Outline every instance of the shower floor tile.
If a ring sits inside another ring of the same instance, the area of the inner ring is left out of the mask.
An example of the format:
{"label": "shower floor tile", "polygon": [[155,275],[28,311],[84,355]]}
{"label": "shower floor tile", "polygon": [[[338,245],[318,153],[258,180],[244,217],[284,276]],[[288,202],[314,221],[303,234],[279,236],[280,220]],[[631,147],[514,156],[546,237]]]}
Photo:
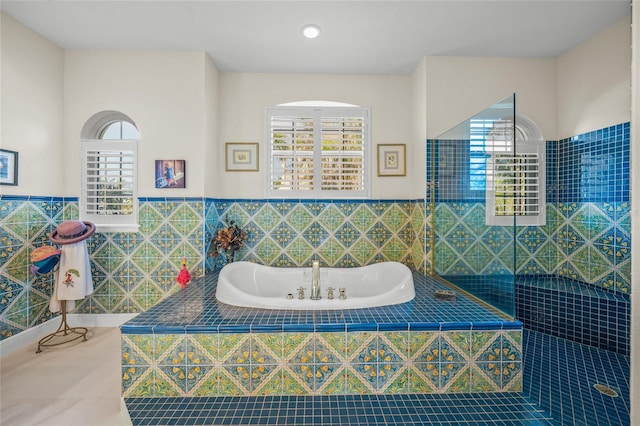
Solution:
{"label": "shower floor tile", "polygon": [[[524,363],[523,394],[536,402],[562,424],[591,426],[630,425],[630,392],[629,388],[630,366],[629,357],[612,352],[581,344],[535,331],[525,330],[523,336]],[[599,392],[594,385],[603,385],[616,394]]]}

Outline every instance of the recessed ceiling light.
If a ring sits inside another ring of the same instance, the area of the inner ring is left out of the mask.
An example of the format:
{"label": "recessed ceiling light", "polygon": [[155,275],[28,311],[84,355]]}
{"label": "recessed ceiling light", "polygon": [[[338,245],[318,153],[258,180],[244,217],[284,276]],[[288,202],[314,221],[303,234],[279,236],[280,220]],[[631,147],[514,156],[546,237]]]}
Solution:
{"label": "recessed ceiling light", "polygon": [[309,25],[304,26],[302,31],[304,36],[309,39],[317,38],[320,33],[320,29],[321,28],[316,25],[311,24]]}

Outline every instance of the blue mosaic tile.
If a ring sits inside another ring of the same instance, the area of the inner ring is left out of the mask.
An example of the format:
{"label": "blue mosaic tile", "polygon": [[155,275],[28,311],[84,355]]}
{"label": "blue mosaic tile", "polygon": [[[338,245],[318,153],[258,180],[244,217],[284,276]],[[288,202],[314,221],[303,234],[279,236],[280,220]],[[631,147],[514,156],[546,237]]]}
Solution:
{"label": "blue mosaic tile", "polygon": [[125,402],[134,425],[154,424],[195,425],[207,424],[262,425],[323,425],[327,426],[350,425],[461,425],[553,425],[557,424],[547,414],[521,396],[501,393],[485,394],[459,394],[438,395],[428,394],[406,395],[347,395],[325,396],[274,396],[252,397],[150,398],[127,398]]}
{"label": "blue mosaic tile", "polygon": [[[434,294],[435,289],[451,289],[444,284],[430,277],[414,273],[416,297],[413,301],[401,304],[374,308],[322,311],[295,311],[241,308],[218,303],[215,299],[217,272],[195,280],[182,291],[173,295],[120,327],[123,333],[140,333],[140,327],[152,327],[156,333],[184,333],[188,329],[190,333],[209,332],[216,328],[221,333],[239,332],[296,331],[333,331],[345,329],[349,331],[410,330],[451,330],[493,326],[497,329],[522,326],[519,321],[512,320],[479,304],[473,299],[459,293],[455,301],[436,300]],[[193,311],[193,316],[184,314]],[[468,320],[459,321],[460,317]]]}
{"label": "blue mosaic tile", "polygon": [[516,315],[526,328],[625,355],[630,351],[629,342],[631,318],[631,309],[629,295],[565,278],[550,276],[542,276],[534,277],[522,276],[517,279]]}

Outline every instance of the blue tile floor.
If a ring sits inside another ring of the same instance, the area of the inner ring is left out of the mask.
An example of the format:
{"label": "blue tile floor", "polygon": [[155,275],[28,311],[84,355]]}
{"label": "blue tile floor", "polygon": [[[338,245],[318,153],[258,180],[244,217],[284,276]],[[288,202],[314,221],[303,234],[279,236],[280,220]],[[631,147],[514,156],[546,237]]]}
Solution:
{"label": "blue tile floor", "polygon": [[[525,330],[523,336],[524,364],[523,395],[550,414],[559,424],[566,425],[604,426],[609,425],[624,426],[630,424],[630,402],[629,391],[630,357],[537,332]],[[608,391],[604,394],[596,389],[594,385],[605,385],[618,396]]]}
{"label": "blue tile floor", "polygon": [[[540,333],[524,330],[524,388],[521,394],[452,394],[388,395],[299,396],[176,398],[132,398],[125,400],[134,425],[247,425],[252,424],[275,425],[584,425],[609,425],[624,426],[630,424],[629,409],[629,358],[621,355]],[[603,393],[594,388],[596,384],[604,385],[611,389]]]}

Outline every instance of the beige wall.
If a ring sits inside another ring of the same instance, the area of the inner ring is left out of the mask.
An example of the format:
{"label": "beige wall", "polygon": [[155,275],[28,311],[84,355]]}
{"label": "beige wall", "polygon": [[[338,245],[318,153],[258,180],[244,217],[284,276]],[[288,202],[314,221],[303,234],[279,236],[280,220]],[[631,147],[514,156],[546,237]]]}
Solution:
{"label": "beige wall", "polygon": [[535,121],[541,129],[546,139],[554,139],[556,131],[556,114],[555,103],[556,97],[555,60],[544,58],[445,57],[428,57],[426,65],[427,85],[427,137],[434,138],[477,113],[516,92],[516,109],[518,115],[523,115]]}
{"label": "beige wall", "polygon": [[265,155],[264,116],[266,107],[296,101],[320,100],[342,102],[371,108],[372,122],[371,133],[373,148],[372,198],[406,198],[414,195],[411,189],[411,174],[404,177],[377,177],[375,166],[375,148],[377,144],[407,143],[407,159],[414,155],[414,145],[411,140],[410,120],[411,110],[411,81],[409,76],[334,75],[288,74],[256,74],[226,73],[221,75],[221,88],[219,126],[218,168],[224,171],[224,142],[259,142],[261,161],[260,172],[222,173],[220,179],[219,196],[236,198],[243,197],[261,198],[265,195]]}
{"label": "beige wall", "polygon": [[415,69],[411,76],[411,87],[412,101],[411,108],[412,130],[413,155],[408,160],[412,178],[412,186],[414,198],[424,198],[426,191],[426,168],[425,164],[426,154],[425,150],[426,148],[425,141],[427,137],[427,102],[428,96],[427,89],[426,58],[424,58]]}
{"label": "beige wall", "polygon": [[558,89],[558,131],[557,140],[586,132],[629,121],[630,117],[630,98],[631,34],[630,17],[627,17],[578,46],[558,59],[557,85]]}
{"label": "beige wall", "polygon": [[[370,107],[372,112],[372,198],[415,198],[424,196],[424,138],[434,137],[513,92],[517,93],[517,112],[536,121],[547,139],[555,139],[629,120],[630,94],[629,18],[623,20],[560,58],[425,57],[410,76],[219,73],[204,52],[64,51],[2,13],[2,147],[20,151],[20,187],[2,187],[3,193],[14,194],[79,196],[79,148],[81,128],[90,116],[104,110],[117,110],[134,119],[142,134],[139,174],[141,196],[264,197],[264,157],[259,172],[228,173],[224,172],[224,142],[258,142],[264,156],[264,109],[268,106],[300,100],[330,100]],[[407,177],[376,177],[376,144],[407,143]],[[154,159],[185,159],[187,163],[187,189],[155,190],[153,174]],[[25,170],[50,170],[47,180]]]}
{"label": "beige wall", "polygon": [[[79,159],[80,149],[80,131],[89,118],[100,111],[115,110],[124,113],[134,121],[141,134],[138,168],[140,196],[200,196],[204,195],[205,139],[205,67],[206,55],[201,52],[100,51],[68,50],[65,54],[65,98],[64,123],[65,151],[70,159]],[[186,161],[186,189],[155,189],[154,172],[154,160],[177,159]],[[65,184],[65,195],[78,196],[80,185],[80,161],[70,161],[66,167]]]}
{"label": "beige wall", "polygon": [[204,196],[209,197],[218,197],[219,171],[217,167],[218,143],[217,135],[218,127],[218,118],[219,110],[218,105],[219,91],[219,72],[207,55],[205,59],[204,101],[205,111],[205,140],[203,141],[204,151],[202,156],[204,173],[203,177],[204,183]]}
{"label": "beige wall", "polygon": [[58,195],[62,192],[64,169],[66,165],[66,155],[62,148],[63,132],[63,50],[49,41],[35,33],[4,13],[1,13],[1,80],[0,147],[18,152],[18,186],[0,186],[0,194],[47,196]]}

